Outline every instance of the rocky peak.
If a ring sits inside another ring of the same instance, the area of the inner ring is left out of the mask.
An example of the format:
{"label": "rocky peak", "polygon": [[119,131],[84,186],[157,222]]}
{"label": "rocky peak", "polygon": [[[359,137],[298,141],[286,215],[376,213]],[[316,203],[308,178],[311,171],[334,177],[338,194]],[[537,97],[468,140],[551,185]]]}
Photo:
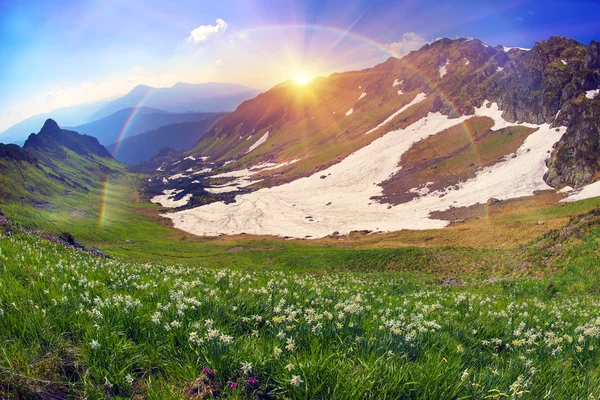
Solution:
{"label": "rocky peak", "polygon": [[41,129],[40,132],[41,133],[52,135],[60,134],[61,130],[58,124],[52,119],[47,119]]}
{"label": "rocky peak", "polygon": [[54,120],[48,118],[38,134],[31,134],[24,144],[23,149],[35,153],[45,153],[50,152],[59,157],[63,158],[67,155],[62,148],[66,148],[82,156],[96,155],[102,157],[112,157],[106,148],[100,144],[96,138],[86,135],[82,135],[76,132],[62,129],[59,126]]}

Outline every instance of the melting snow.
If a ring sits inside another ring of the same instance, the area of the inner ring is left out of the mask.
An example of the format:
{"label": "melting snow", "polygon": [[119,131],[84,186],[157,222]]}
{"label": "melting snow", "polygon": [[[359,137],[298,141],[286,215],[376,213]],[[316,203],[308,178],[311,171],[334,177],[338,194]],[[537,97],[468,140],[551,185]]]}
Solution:
{"label": "melting snow", "polygon": [[400,81],[397,79],[395,79],[393,83],[392,87],[395,87],[402,84],[403,82],[403,80],[400,80]]}
{"label": "melting snow", "polygon": [[600,180],[591,184],[585,186],[580,190],[566,198],[561,200],[561,202],[572,202],[591,198],[600,196]]}
{"label": "melting snow", "polygon": [[[244,232],[252,234],[286,235],[301,238],[309,236],[313,238],[323,237],[335,231],[346,234],[353,230],[392,231],[403,229],[432,229],[444,227],[448,222],[429,218],[429,212],[483,203],[492,197],[503,199],[532,195],[535,190],[549,189],[542,178],[547,169],[545,161],[553,145],[565,132],[565,128],[552,128],[547,124],[542,125],[520,124],[524,126],[534,126],[539,129],[529,136],[514,155],[493,166],[482,170],[473,178],[459,185],[459,189],[445,192],[429,192],[409,202],[391,208],[370,199],[383,193],[378,184],[397,172],[400,157],[415,143],[465,121],[468,115],[452,120],[439,113],[432,113],[407,128],[389,132],[336,164],[305,178],[301,178],[283,185],[236,196],[236,202],[227,205],[219,202],[171,214],[164,215],[172,219],[176,228],[199,235],[238,234]],[[484,105],[474,114],[494,118],[494,129],[515,125],[503,120],[495,103],[489,109]],[[312,221],[306,218],[313,215]]]}
{"label": "melting snow", "polygon": [[385,125],[391,121],[397,116],[403,112],[410,107],[424,100],[426,96],[424,93],[418,93],[412,101],[394,113],[381,123],[374,128],[366,132],[365,135],[370,133]]}
{"label": "melting snow", "polygon": [[208,160],[210,157],[211,156],[203,156],[199,158],[203,161],[204,161]]}
{"label": "melting snow", "polygon": [[508,52],[513,49],[518,49],[526,51],[527,51],[531,50],[528,48],[516,47],[512,47],[502,46],[504,51],[504,52]]}
{"label": "melting snow", "polygon": [[204,189],[208,192],[213,193],[223,193],[236,191],[241,187],[247,187],[259,182],[263,179],[255,180],[250,180],[249,177],[258,173],[276,169],[296,163],[299,160],[297,159],[291,161],[278,164],[269,162],[253,166],[249,168],[222,173],[212,176],[212,178],[235,178],[234,180],[222,185],[217,185]]}
{"label": "melting snow", "polygon": [[564,65],[568,65],[568,63],[563,59],[561,59],[561,61],[563,64]]}
{"label": "melting snow", "polygon": [[346,112],[345,115],[348,116],[352,114],[353,112],[353,108],[352,108]]}
{"label": "melting snow", "polygon": [[449,59],[446,60],[446,61],[439,66],[439,71],[440,77],[442,77],[447,74],[447,66],[449,63]]}
{"label": "melting snow", "polygon": [[570,186],[565,186],[565,187],[558,191],[557,193],[568,193],[573,191],[574,189]]}
{"label": "melting snow", "polygon": [[500,72],[504,70],[504,68],[502,67],[497,67],[497,68],[496,72]]}
{"label": "melting snow", "polygon": [[190,160],[195,161],[196,159],[196,158],[192,156],[187,156],[189,157],[185,157],[184,160]]}
{"label": "melting snow", "polygon": [[268,138],[269,134],[268,130],[266,133],[253,144],[251,145],[247,151],[247,153],[251,152],[252,151],[262,144],[265,143]]}
{"label": "melting snow", "polygon": [[181,178],[187,178],[188,176],[181,173],[179,173],[174,175],[173,175],[168,178],[169,180],[173,180]]}
{"label": "melting snow", "polygon": [[196,175],[208,173],[212,171],[212,168],[205,168],[203,169],[195,172],[191,175]]}
{"label": "melting snow", "polygon": [[366,92],[362,92],[358,99],[359,100],[360,100],[366,96],[367,94]]}
{"label": "melting snow", "polygon": [[466,58],[465,65],[469,65],[470,63],[471,62],[467,59]]}
{"label": "melting snow", "polygon": [[183,197],[179,200],[174,200],[174,198],[177,194],[181,192],[181,190],[169,189],[171,190],[164,190],[162,195],[154,196],[151,200],[152,203],[160,203],[164,207],[173,208],[182,206],[187,204],[191,198],[193,194],[188,194]]}
{"label": "melting snow", "polygon": [[599,92],[600,94],[600,89],[598,89],[594,90],[586,91],[586,98],[591,99],[593,99]]}

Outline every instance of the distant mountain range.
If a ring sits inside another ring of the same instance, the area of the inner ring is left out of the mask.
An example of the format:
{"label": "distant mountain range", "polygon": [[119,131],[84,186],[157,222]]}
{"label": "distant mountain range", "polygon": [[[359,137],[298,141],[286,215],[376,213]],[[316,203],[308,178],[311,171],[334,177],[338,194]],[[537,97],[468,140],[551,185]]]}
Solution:
{"label": "distant mountain range", "polygon": [[96,137],[103,145],[108,146],[115,143],[120,138],[122,139],[140,134],[159,127],[176,123],[198,121],[214,115],[214,113],[193,112],[187,113],[174,113],[148,107],[142,107],[138,108],[124,108],[110,115],[86,124],[68,128],[81,133]]}
{"label": "distant mountain range", "polygon": [[[139,164],[153,157],[160,149],[168,147],[168,148],[179,151],[191,149],[213,125],[216,121],[223,117],[227,113],[203,113],[196,121],[176,123],[159,127],[138,135],[127,137],[119,143],[114,143],[107,147],[116,160],[131,165]],[[176,115],[188,115],[186,114],[173,114]]]}
{"label": "distant mountain range", "polygon": [[65,126],[75,126],[89,122],[96,111],[106,103],[104,100],[90,103],[56,109],[50,112],[32,116],[10,127],[0,134],[0,143],[14,143],[22,145],[29,135],[34,132],[37,132],[47,119],[53,119],[60,122]]}
{"label": "distant mountain range", "polygon": [[253,98],[261,92],[258,90],[236,84],[211,82],[199,84],[178,83],[169,88],[154,88],[144,85],[139,85],[124,96],[108,103],[94,114],[92,119],[99,119],[125,108],[144,106],[177,113],[200,112],[215,112],[232,111],[244,101]]}
{"label": "distant mountain range", "polygon": [[[187,114],[179,117],[167,116],[142,117],[140,123],[134,118],[126,132],[126,136],[133,135],[167,124],[195,120],[194,113],[233,111],[241,103],[256,96],[260,91],[240,85],[227,83],[208,83],[196,84],[178,83],[169,88],[154,88],[143,85],[138,86],[122,97],[111,101],[102,101],[58,109],[50,112],[33,116],[12,126],[0,134],[0,142],[22,144],[31,132],[35,132],[47,119],[51,118],[63,126],[89,129],[90,135],[97,135],[103,144],[108,145],[115,142],[124,125],[119,125],[120,121],[126,122],[133,108],[142,108],[135,114]],[[111,117],[101,122],[93,123],[106,117]]]}

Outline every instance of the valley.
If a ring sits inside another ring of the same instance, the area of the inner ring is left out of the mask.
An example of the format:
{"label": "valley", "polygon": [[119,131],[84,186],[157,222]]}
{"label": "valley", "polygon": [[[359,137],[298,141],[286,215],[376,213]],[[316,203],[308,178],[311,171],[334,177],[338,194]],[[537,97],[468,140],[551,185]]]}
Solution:
{"label": "valley", "polygon": [[[0,136],[0,189],[0,399],[518,399],[591,399],[600,397],[600,152],[600,43],[592,39],[588,45],[562,36],[543,37],[527,48],[492,45],[475,38],[425,40],[407,32],[402,38],[418,40],[418,45],[379,44],[358,35],[317,25],[283,26],[242,30],[220,18],[192,30],[185,40],[154,34],[181,30],[187,15],[167,19],[183,2],[159,13],[144,5],[156,23],[143,58],[156,51],[171,61],[152,86],[137,81],[163,68],[163,63],[129,67],[120,95],[23,117]],[[261,53],[252,40],[264,33],[276,48],[280,35],[298,28],[306,49],[323,34],[336,37],[328,47],[341,61],[349,53],[355,62],[313,79],[306,68],[262,90],[252,63],[261,58],[263,72],[276,76],[286,63]],[[203,83],[184,83],[180,79],[200,76]],[[70,90],[95,90],[95,84],[87,83]],[[232,83],[231,71],[250,86]],[[119,26],[119,36],[140,26]],[[126,62],[141,55],[119,53]],[[389,49],[411,47],[399,54]]]}

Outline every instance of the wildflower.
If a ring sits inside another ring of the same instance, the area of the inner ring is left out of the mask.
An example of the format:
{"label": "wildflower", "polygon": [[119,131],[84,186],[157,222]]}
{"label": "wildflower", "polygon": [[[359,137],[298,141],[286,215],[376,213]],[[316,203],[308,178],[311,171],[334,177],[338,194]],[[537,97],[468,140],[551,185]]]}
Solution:
{"label": "wildflower", "polygon": [[100,346],[99,342],[95,340],[92,340],[89,344],[92,349],[98,349]]}
{"label": "wildflower", "polygon": [[292,375],[292,377],[290,381],[290,385],[291,384],[294,386],[299,386],[303,381],[300,376],[296,375]]}
{"label": "wildflower", "polygon": [[291,372],[294,368],[294,365],[290,363],[286,365],[285,368],[289,371]]}
{"label": "wildflower", "polygon": [[109,389],[113,387],[113,384],[109,381],[107,377],[105,375],[104,380],[105,380],[104,382],[104,386],[108,388]]}
{"label": "wildflower", "polygon": [[235,382],[231,382],[233,383],[230,383],[229,387],[232,389],[236,389],[237,387],[237,383]]}
{"label": "wildflower", "polygon": [[214,370],[206,367],[202,369],[202,373],[209,374],[207,375],[215,376],[216,374]]}
{"label": "wildflower", "polygon": [[250,377],[247,380],[247,382],[251,385],[257,384],[258,382],[258,380],[254,378]]}
{"label": "wildflower", "polygon": [[132,376],[129,374],[127,374],[124,379],[125,379],[126,382],[130,385],[132,384],[134,380]]}
{"label": "wildflower", "polygon": [[280,354],[281,356],[282,351],[279,347],[275,347],[274,350],[274,356],[275,358],[279,358]]}
{"label": "wildflower", "polygon": [[241,362],[241,368],[242,372],[246,374],[251,372],[252,370],[252,363],[250,362]]}
{"label": "wildflower", "polygon": [[295,342],[292,338],[288,338],[286,342],[286,344],[285,348],[290,351],[292,351],[294,350],[296,346]]}
{"label": "wildflower", "polygon": [[461,378],[461,382],[463,382],[468,378],[469,374],[468,369],[464,369],[466,370],[462,373],[460,380]]}

